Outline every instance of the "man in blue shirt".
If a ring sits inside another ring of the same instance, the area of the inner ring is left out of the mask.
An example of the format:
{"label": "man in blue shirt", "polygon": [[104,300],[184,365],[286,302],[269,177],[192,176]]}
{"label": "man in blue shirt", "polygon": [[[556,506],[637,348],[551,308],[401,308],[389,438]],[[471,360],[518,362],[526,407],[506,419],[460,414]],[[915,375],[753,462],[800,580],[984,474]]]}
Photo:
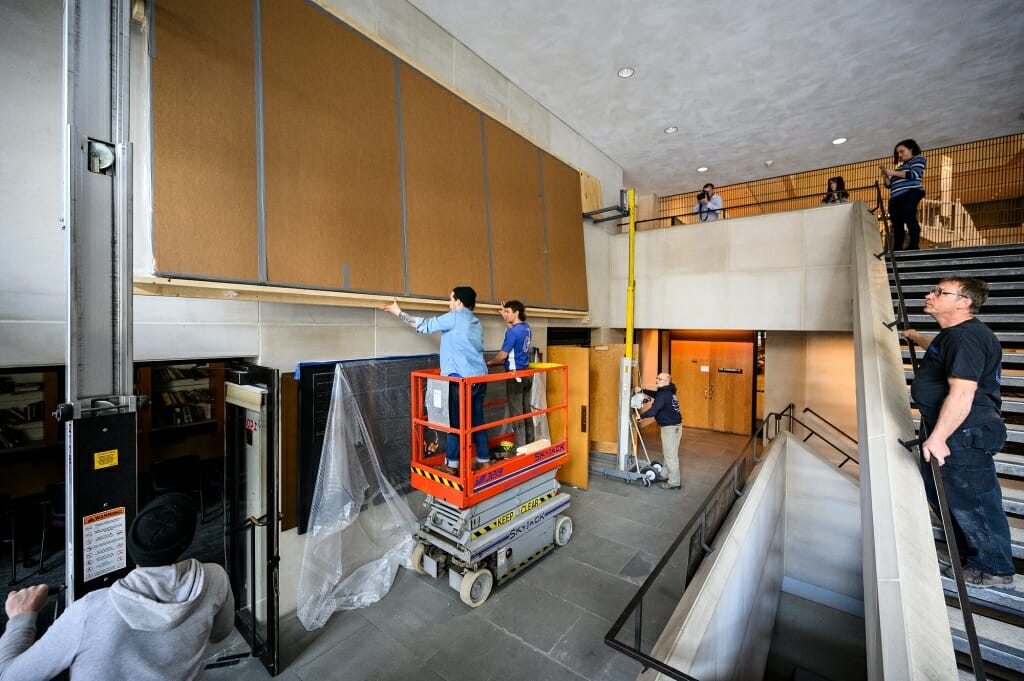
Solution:
{"label": "man in blue shirt", "polygon": [[[472,312],[476,302],[476,291],[469,286],[456,286],[449,296],[449,312],[439,316],[428,318],[414,317],[402,311],[396,300],[382,309],[393,314],[422,334],[441,333],[440,350],[440,375],[465,378],[486,375],[488,371],[483,355],[483,330],[479,320]],[[438,469],[450,475],[459,475],[459,435],[447,434],[445,464]],[[486,383],[476,383],[471,388],[471,423],[475,426],[484,423],[484,400],[486,393]],[[486,430],[480,430],[472,434],[477,457],[472,469],[476,470],[490,463]],[[459,429],[460,417],[458,384],[450,383],[449,388],[449,426]]]}
{"label": "man in blue shirt", "polygon": [[676,387],[672,382],[670,374],[662,372],[656,376],[656,389],[653,391],[637,386],[633,392],[642,393],[654,398],[653,404],[645,411],[637,415],[637,420],[654,417],[660,428],[663,458],[668,475],[666,480],[661,483],[662,488],[668,490],[680,489],[681,482],[678,452],[681,439],[682,419],[678,400],[676,396]]}
{"label": "man in blue shirt", "polygon": [[[532,329],[526,322],[526,314],[524,304],[517,300],[503,302],[500,310],[502,317],[508,326],[500,352],[489,362],[488,366],[504,365],[506,371],[513,372],[528,368]],[[530,403],[533,383],[533,376],[529,375],[512,378],[506,381],[506,392],[510,417],[522,416],[533,411]],[[534,429],[532,416],[513,423],[516,447],[521,446],[534,441]]]}

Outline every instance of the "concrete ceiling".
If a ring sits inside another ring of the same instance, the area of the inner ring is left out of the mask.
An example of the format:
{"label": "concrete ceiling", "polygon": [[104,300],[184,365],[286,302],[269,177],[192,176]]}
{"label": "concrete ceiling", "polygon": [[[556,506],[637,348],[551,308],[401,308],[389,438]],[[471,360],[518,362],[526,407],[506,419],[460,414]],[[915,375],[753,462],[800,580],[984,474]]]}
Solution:
{"label": "concrete ceiling", "polygon": [[[693,189],[708,181],[721,185],[890,155],[895,141],[912,136],[926,149],[1024,131],[1024,2],[1017,0],[734,0],[725,2],[682,0],[410,0],[412,4],[622,166],[625,183],[644,193],[670,194]],[[625,65],[637,70],[632,78],[619,79],[615,72]],[[668,125],[680,128],[672,136],[663,132]],[[847,144],[832,145],[836,137],[847,137]]]}

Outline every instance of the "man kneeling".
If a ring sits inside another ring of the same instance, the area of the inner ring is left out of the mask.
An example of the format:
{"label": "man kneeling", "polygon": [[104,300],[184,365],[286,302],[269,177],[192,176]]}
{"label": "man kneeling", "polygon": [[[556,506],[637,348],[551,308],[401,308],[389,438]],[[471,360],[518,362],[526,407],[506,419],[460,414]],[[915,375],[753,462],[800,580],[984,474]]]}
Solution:
{"label": "man kneeling", "polygon": [[128,551],[137,568],[108,588],[96,590],[73,602],[34,645],[36,617],[47,601],[47,586],[39,585],[9,593],[5,609],[10,620],[0,642],[0,679],[49,679],[69,668],[73,679],[190,680],[204,678],[204,651],[209,640],[219,641],[232,632],[234,604],[227,575],[221,566],[191,559],[176,562],[192,542],[196,526],[196,506],[186,494],[170,494],[158,497],[140,511],[128,531]]}

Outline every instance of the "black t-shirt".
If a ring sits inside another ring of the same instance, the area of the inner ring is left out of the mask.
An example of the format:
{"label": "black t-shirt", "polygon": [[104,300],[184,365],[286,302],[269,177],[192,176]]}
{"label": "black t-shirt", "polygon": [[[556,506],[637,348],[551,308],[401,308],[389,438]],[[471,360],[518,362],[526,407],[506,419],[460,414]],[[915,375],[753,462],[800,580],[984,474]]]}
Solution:
{"label": "black t-shirt", "polygon": [[1000,375],[1002,352],[998,340],[987,326],[974,317],[964,322],[942,330],[932,341],[919,365],[911,389],[911,394],[929,429],[936,423],[943,402],[949,391],[948,378],[957,378],[974,381],[978,384],[969,413],[961,426],[970,426],[1001,419]]}

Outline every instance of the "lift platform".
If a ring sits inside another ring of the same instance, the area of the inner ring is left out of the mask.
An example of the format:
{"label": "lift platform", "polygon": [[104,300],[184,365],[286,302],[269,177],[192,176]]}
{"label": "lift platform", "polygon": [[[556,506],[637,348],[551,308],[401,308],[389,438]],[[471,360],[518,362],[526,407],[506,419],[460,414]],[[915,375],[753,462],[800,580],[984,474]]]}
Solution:
{"label": "lift platform", "polygon": [[[525,414],[474,426],[470,420],[470,396],[473,385],[540,373],[563,382],[562,395],[568,395],[568,368],[557,364],[531,364],[529,369],[464,379],[440,376],[437,370],[412,372],[412,441],[411,486],[426,493],[426,514],[417,531],[413,562],[417,572],[439,578],[445,577],[467,605],[477,607],[487,599],[495,583],[503,583],[554,548],[568,542],[572,534],[572,521],[566,514],[572,498],[561,491],[556,476],[558,467],[567,461],[567,401]],[[472,434],[481,430],[496,434],[487,439],[492,446],[508,440],[512,423],[543,414],[549,415],[550,441],[531,442],[474,472]],[[435,393],[446,384],[448,389],[460,390],[460,428],[429,420],[426,399],[441,404]],[[440,444],[448,433],[459,434],[459,475],[449,475],[437,469],[446,461]]]}

